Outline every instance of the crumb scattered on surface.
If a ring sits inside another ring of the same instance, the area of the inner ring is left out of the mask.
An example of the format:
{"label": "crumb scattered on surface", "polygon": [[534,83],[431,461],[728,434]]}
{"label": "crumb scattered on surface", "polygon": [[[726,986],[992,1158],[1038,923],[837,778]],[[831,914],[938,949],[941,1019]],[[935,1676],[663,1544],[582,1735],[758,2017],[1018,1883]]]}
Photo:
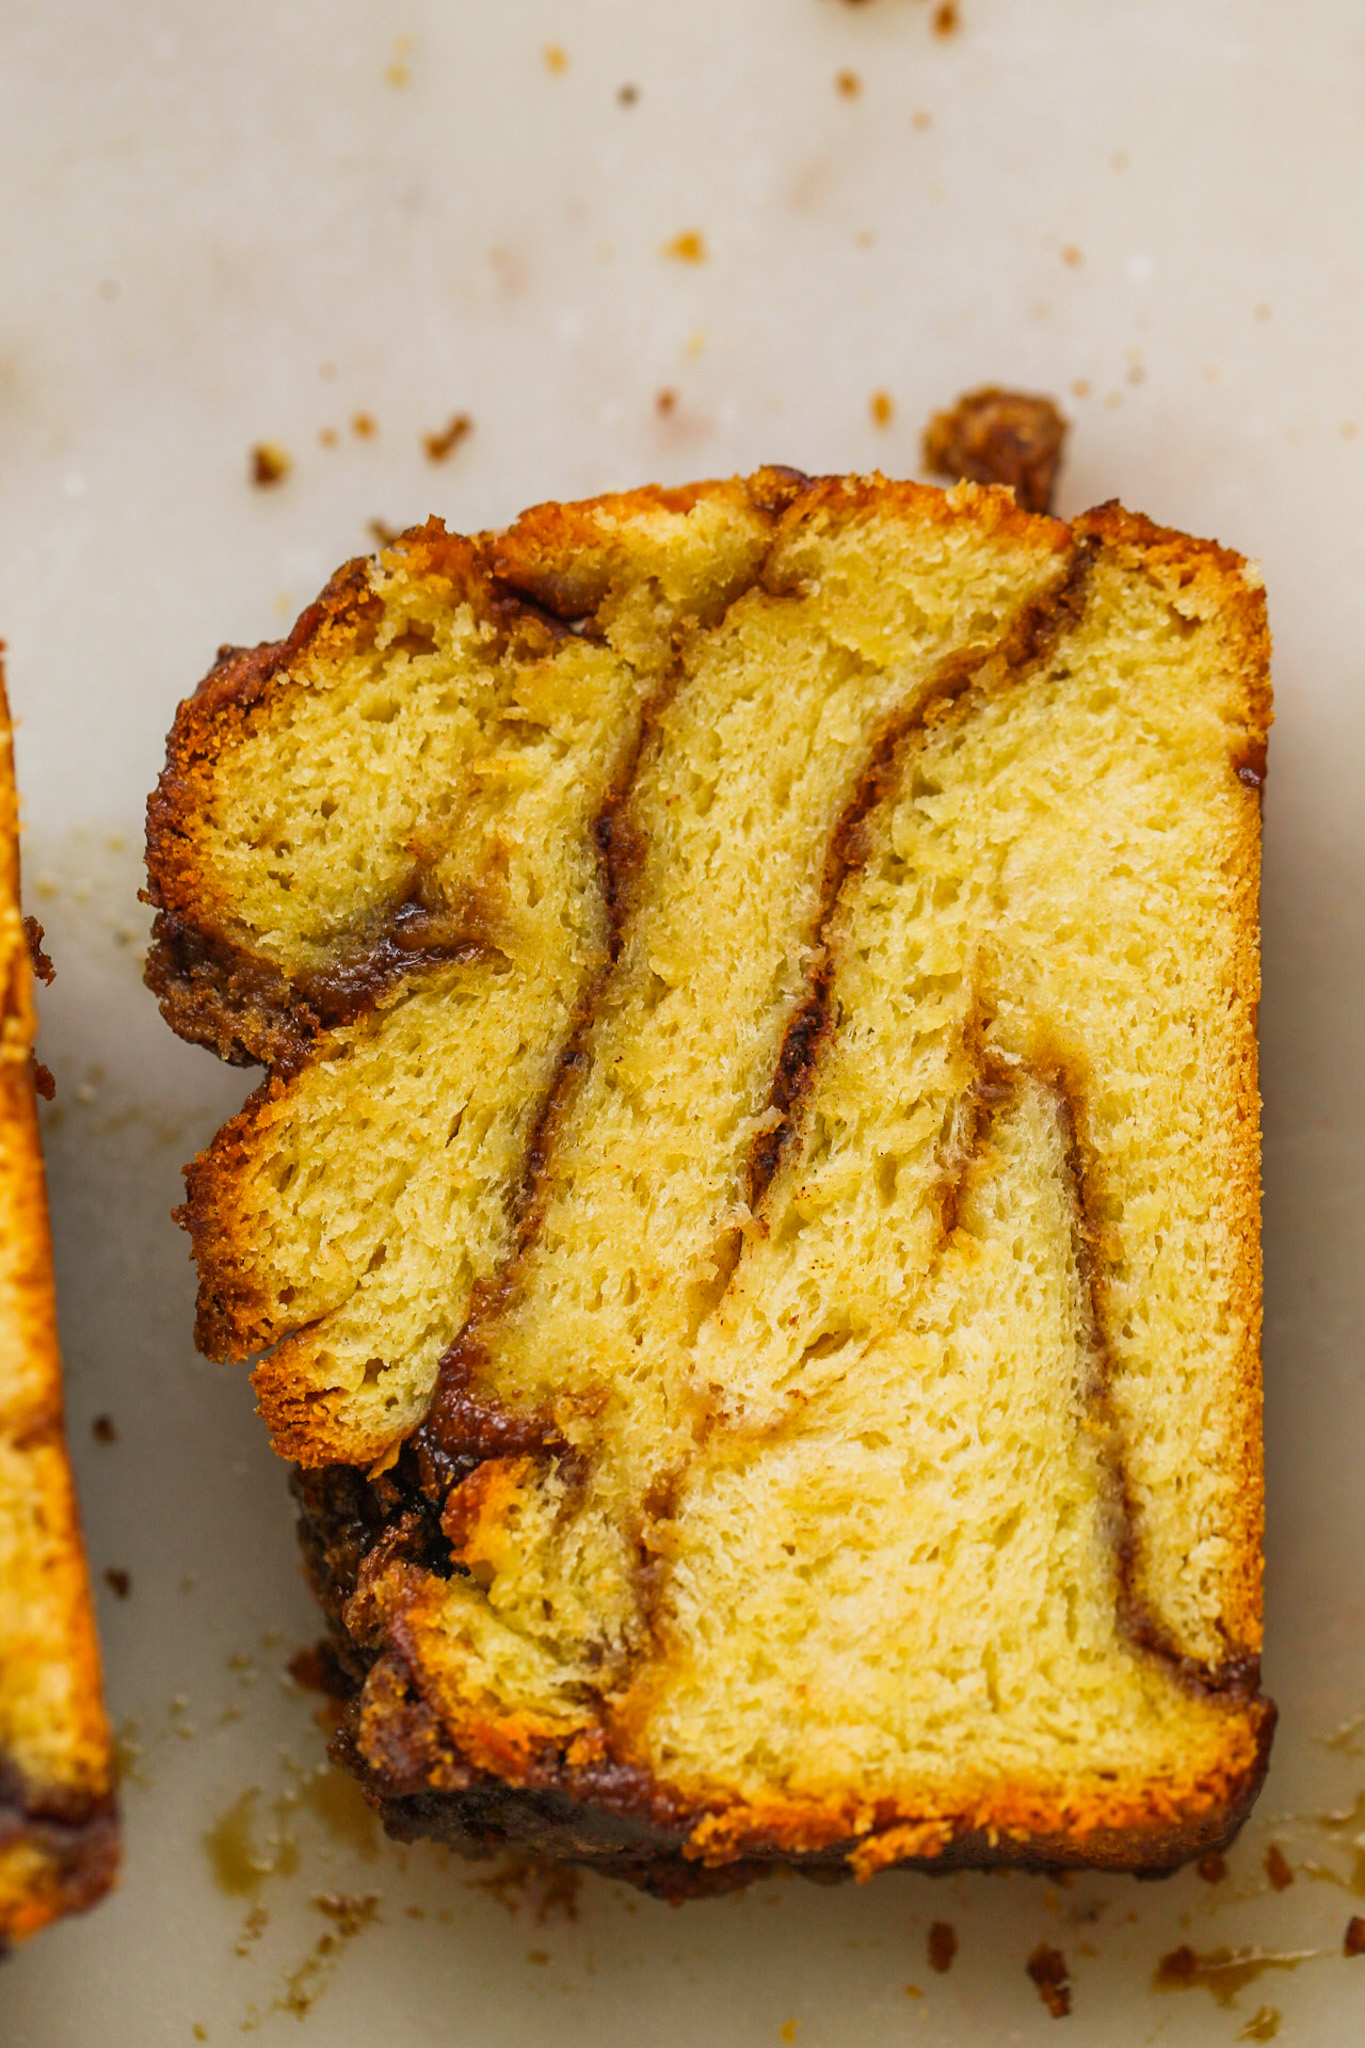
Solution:
{"label": "crumb scattered on surface", "polygon": [[543,53],[545,68],[553,75],[563,74],[568,68],[568,55],[560,45],[551,43],[545,46]]}
{"label": "crumb scattered on surface", "polygon": [[928,1960],[932,1969],[939,1974],[944,1974],[950,1969],[959,1947],[959,1939],[954,1926],[946,1921],[935,1921],[928,1930],[927,1945]]}
{"label": "crumb scattered on surface", "polygon": [[45,1102],[52,1102],[56,1094],[56,1080],[50,1069],[35,1057],[31,1056],[32,1075],[36,1092]]}
{"label": "crumb scattered on surface", "polygon": [[955,33],[961,26],[960,12],[955,0],[940,0],[940,4],[935,7],[932,18],[933,32],[940,37],[948,37]]}
{"label": "crumb scattered on surface", "polygon": [[439,431],[424,434],[422,438],[423,447],[429,460],[436,462],[444,461],[468,436],[473,430],[473,419],[468,413],[461,412],[452,416],[446,427]]}
{"label": "crumb scattered on surface", "polygon": [[1216,1884],[1224,1881],[1228,1875],[1228,1866],[1224,1856],[1217,1852],[1211,1852],[1199,1858],[1195,1866],[1198,1876],[1207,1883]]}
{"label": "crumb scattered on surface", "polygon": [[862,82],[858,74],[850,69],[842,69],[836,76],[835,83],[836,89],[840,95],[851,98],[859,96],[862,90]]}
{"label": "crumb scattered on surface", "polygon": [[45,985],[51,985],[55,978],[55,971],[52,961],[44,949],[44,927],[34,916],[23,916],[22,924],[34,975]]}
{"label": "crumb scattered on surface", "polygon": [[1063,262],[1069,267],[1076,268],[1081,266],[1084,260],[1082,252],[1076,245],[1068,243],[1062,247],[1061,254]]}
{"label": "crumb scattered on surface", "polygon": [[411,73],[408,61],[411,52],[413,39],[408,35],[400,35],[394,39],[391,58],[385,73],[387,83],[400,88],[410,82]]}
{"label": "crumb scattered on surface", "polygon": [[675,412],[677,405],[677,393],[675,389],[665,387],[657,393],[655,401],[655,411],[662,417],[669,417]]}
{"label": "crumb scattered on surface", "polygon": [[382,547],[393,546],[401,537],[401,529],[391,525],[380,518],[374,517],[367,522],[368,531],[375,542]]}
{"label": "crumb scattered on surface", "polygon": [[1049,512],[1068,424],[1051,399],[990,386],[966,393],[953,407],[932,417],[923,435],[923,462],[931,475],[1011,486],[1020,505],[1031,512]]}
{"label": "crumb scattered on surface", "polygon": [[131,1575],[126,1569],[111,1567],[105,1569],[103,1576],[105,1582],[118,1599],[126,1601],[131,1591]]}
{"label": "crumb scattered on surface", "polygon": [[1264,1863],[1265,1872],[1271,1886],[1275,1891],[1281,1891],[1289,1887],[1294,1881],[1294,1873],[1286,1857],[1278,1845],[1272,1843],[1266,1852]]}
{"label": "crumb scattered on surface", "polygon": [[1350,1957],[1365,1954],[1365,1917],[1355,1915],[1348,1920],[1343,1939],[1343,1954]]}
{"label": "crumb scattered on surface", "polygon": [[1078,399],[1083,400],[1091,395],[1092,386],[1089,380],[1084,378],[1078,378],[1072,381],[1071,389],[1072,395]]}
{"label": "crumb scattered on surface", "polygon": [[339,437],[335,429],[330,427],[324,427],[319,431],[318,438],[320,444],[325,447],[335,447],[338,443]]}
{"label": "crumb scattered on surface", "polygon": [[628,82],[619,87],[617,93],[618,103],[624,107],[634,106],[638,101],[640,96],[640,88],[633,83]]}
{"label": "crumb scattered on surface", "polygon": [[1037,1987],[1041,1998],[1054,2019],[1066,2016],[1071,2010],[1072,1996],[1068,1969],[1062,1953],[1046,1943],[1040,1943],[1027,1960],[1027,1973]]}
{"label": "crumb scattered on surface", "polygon": [[91,1433],[95,1440],[102,1444],[111,1444],[118,1441],[118,1432],[111,1416],[107,1413],[101,1413],[94,1418],[91,1425]]}
{"label": "crumb scattered on surface", "polygon": [[932,118],[929,112],[925,110],[917,110],[912,116],[911,125],[914,130],[921,133],[926,132],[932,124]]}
{"label": "crumb scattered on surface", "polygon": [[686,230],[677,234],[663,245],[662,253],[671,259],[692,263],[700,263],[706,261],[707,251],[704,235],[698,230]]}
{"label": "crumb scattered on surface", "polygon": [[266,488],[279,484],[287,477],[292,466],[291,459],[286,450],[277,443],[263,442],[255,445],[251,451],[249,473],[251,482],[257,487]]}
{"label": "crumb scattered on surface", "polygon": [[869,412],[875,426],[884,427],[889,425],[894,415],[894,401],[885,390],[879,390],[873,393],[869,401]]}
{"label": "crumb scattered on surface", "polygon": [[1267,303],[1262,302],[1256,306],[1254,313],[1255,319],[1260,322],[1268,322],[1272,317],[1272,307]]}
{"label": "crumb scattered on surface", "polygon": [[905,1987],[906,1995],[915,1998],[923,1998],[925,1994],[921,1987],[914,1983],[907,1983]]}
{"label": "crumb scattered on surface", "polygon": [[779,2031],[781,2042],[788,2044],[794,2043],[797,2038],[798,2022],[794,2019],[788,2019],[782,2025]]}
{"label": "crumb scattered on surface", "polygon": [[357,437],[365,439],[372,438],[377,431],[375,422],[372,416],[366,412],[360,411],[354,415],[351,422],[352,430]]}

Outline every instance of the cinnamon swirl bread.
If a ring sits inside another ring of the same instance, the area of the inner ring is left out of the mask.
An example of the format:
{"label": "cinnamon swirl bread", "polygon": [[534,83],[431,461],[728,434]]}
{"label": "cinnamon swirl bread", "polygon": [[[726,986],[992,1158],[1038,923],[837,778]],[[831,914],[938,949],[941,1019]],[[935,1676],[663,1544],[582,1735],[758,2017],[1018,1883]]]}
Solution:
{"label": "cinnamon swirl bread", "polygon": [[747,480],[536,508],[506,532],[466,540],[433,522],[341,573],[282,644],[225,654],[177,716],[148,823],[153,985],[175,1030],[267,1075],[187,1175],[203,1350],[248,1359],[277,1450],[296,1463],[305,1553],[355,1688],[341,1745],[394,1831],[580,1859],[673,1895],[738,1882],[776,1860],[866,1874],[891,1863],[1076,1863],[1158,1870],[1228,1840],[1261,1782],[1273,1711],[1258,1695],[1260,1616],[1257,886],[1269,651],[1259,577],[1236,556],[1107,506],[1069,525],[1021,512],[1007,491],[765,471]]}
{"label": "cinnamon swirl bread", "polygon": [[0,1947],[24,1938],[57,1915],[92,1904],[114,1880],[118,1849],[109,1733],[102,1705],[98,1648],[65,1443],[46,1194],[35,1098],[32,966],[20,910],[17,821],[9,712],[0,675],[0,1175]]}

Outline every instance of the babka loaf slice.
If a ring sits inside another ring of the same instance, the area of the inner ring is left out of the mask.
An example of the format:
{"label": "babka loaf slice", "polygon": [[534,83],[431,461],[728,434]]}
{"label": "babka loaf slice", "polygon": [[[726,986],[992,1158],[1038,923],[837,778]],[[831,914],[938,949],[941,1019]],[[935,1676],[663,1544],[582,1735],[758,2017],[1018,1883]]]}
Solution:
{"label": "babka loaf slice", "polygon": [[59,1914],[91,1905],[114,1880],[118,1852],[110,1740],[102,1704],[98,1648],[64,1437],[50,1239],[35,1095],[32,971],[19,900],[17,820],[9,713],[0,676],[0,1233],[0,1947],[23,1938]]}
{"label": "babka loaf slice", "polygon": [[269,1072],[186,1177],[205,1351],[247,1357],[277,1449],[297,1462],[305,1554],[356,1690],[341,1746],[396,1832],[578,1858],[672,1894],[738,1881],[776,1859],[867,1874],[886,1863],[1082,1863],[1159,1870],[1229,1840],[1260,1787],[1274,1711],[1259,1696],[1261,1479],[1256,1041],[1259,801],[1270,700],[1260,578],[1237,557],[1107,506],[1070,526],[1021,512],[1007,491],[765,471],[745,481],[536,508],[505,533],[464,540],[433,522],[339,576],[283,644],[225,655],[178,715],[148,821],[153,985],[175,1030]]}

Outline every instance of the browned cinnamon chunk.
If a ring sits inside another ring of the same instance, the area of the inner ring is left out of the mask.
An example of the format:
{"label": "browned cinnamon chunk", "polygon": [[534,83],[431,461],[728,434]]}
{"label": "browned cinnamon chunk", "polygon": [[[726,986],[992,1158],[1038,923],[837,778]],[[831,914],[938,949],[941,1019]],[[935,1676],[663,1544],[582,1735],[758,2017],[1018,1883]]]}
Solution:
{"label": "browned cinnamon chunk", "polygon": [[1072,1996],[1067,1965],[1061,1952],[1045,1943],[1040,1943],[1029,1958],[1026,1966],[1028,1974],[1038,1988],[1040,1996],[1054,2018],[1066,2017],[1071,2011]]}
{"label": "browned cinnamon chunk", "polygon": [[[536,508],[503,533],[466,539],[431,523],[342,572],[281,645],[228,655],[179,711],[149,818],[149,892],[159,915],[148,977],[178,1032],[267,1073],[188,1173],[184,1221],[200,1271],[198,1340],[210,1357],[252,1359],[262,1415],[296,1473],[302,1543],[349,1694],[336,1747],[396,1833],[588,1863],[672,1897],[730,1888],[781,1861],[828,1879],[897,1864],[1163,1869],[1222,1850],[1260,1789],[1274,1713],[1259,1694],[1261,1510],[1256,903],[1269,656],[1259,575],[1236,555],[1107,506],[1069,525],[1028,514],[1008,491],[770,470],[748,479]],[[946,1922],[929,1935],[933,1968],[953,1959]]]}
{"label": "browned cinnamon chunk", "polygon": [[1062,459],[1067,423],[1050,398],[985,387],[963,395],[950,409],[935,414],[923,432],[923,464],[931,475],[1006,486],[1014,491],[1018,503],[1030,512],[1045,513],[1051,510],[1056,477]]}
{"label": "browned cinnamon chunk", "polygon": [[20,914],[17,816],[9,711],[0,674],[0,1116],[0,1952],[62,1914],[92,1905],[114,1880],[119,1859],[110,1738],[102,1703],[98,1649],[62,1423],[62,1396],[46,1194],[35,1094],[45,1072],[34,1060],[33,977],[53,978],[40,926]]}

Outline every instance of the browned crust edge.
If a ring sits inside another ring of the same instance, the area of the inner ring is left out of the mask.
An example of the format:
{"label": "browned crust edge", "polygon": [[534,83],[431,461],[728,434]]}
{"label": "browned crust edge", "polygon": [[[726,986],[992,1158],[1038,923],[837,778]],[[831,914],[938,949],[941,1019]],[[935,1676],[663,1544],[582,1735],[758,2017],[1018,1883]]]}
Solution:
{"label": "browned crust edge", "polygon": [[[10,1136],[5,1203],[14,1235],[5,1249],[22,1327],[19,1341],[36,1372],[30,1397],[0,1410],[0,1432],[12,1448],[35,1457],[33,1485],[42,1489],[44,1515],[55,1534],[55,1560],[46,1595],[58,1609],[75,1693],[68,1776],[64,1781],[36,1783],[0,1751],[0,1943],[21,1941],[54,1918],[90,1906],[115,1882],[119,1860],[119,1828],[113,1789],[111,1741],[102,1701],[102,1678],[89,1581],[66,1452],[49,1220],[32,1060],[35,1025],[29,945],[17,949],[3,1000],[6,1046],[0,1066],[0,1121]],[[0,889],[18,910],[21,898],[11,719],[0,665]]]}

